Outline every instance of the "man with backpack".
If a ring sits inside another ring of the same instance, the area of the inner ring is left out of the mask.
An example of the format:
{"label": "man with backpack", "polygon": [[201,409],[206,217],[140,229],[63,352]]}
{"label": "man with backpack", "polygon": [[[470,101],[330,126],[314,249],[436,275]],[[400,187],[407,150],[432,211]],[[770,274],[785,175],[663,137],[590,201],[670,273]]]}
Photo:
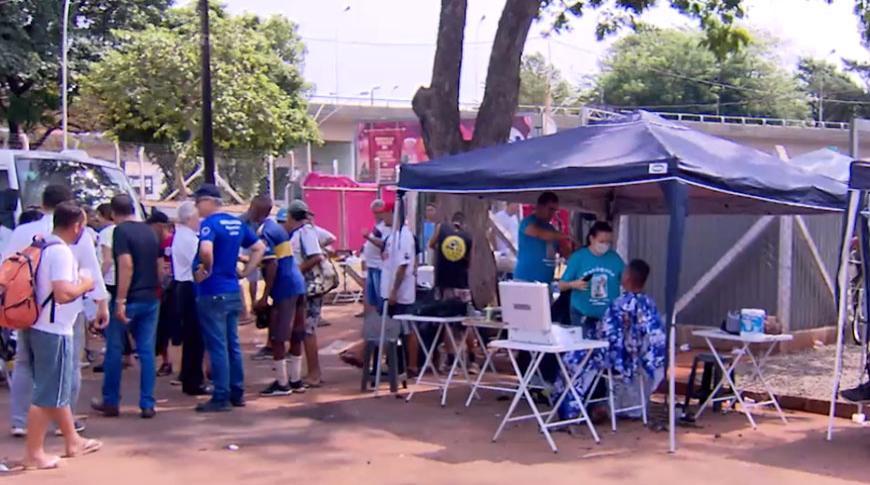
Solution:
{"label": "man with backpack", "polygon": [[[53,233],[37,243],[42,247],[32,287],[32,296],[40,310],[31,326],[19,331],[19,360],[26,362],[33,375],[32,398],[28,415],[28,427],[23,464],[25,468],[45,469],[58,467],[60,457],[47,454],[44,449],[45,434],[51,420],[57,423],[65,439],[65,456],[73,457],[94,452],[103,447],[101,442],[81,437],[76,430],[71,409],[73,376],[81,355],[74,355],[73,328],[82,310],[81,296],[94,288],[93,280],[86,270],[79,268],[70,246],[76,243],[83,234],[86,221],[85,212],[75,203],[66,201],[53,208]],[[11,313],[7,306],[3,313],[8,325]],[[6,281],[7,291],[15,286],[15,281]]]}
{"label": "man with backpack", "polygon": [[[5,244],[2,253],[3,261],[30,246],[35,239],[43,239],[52,234],[55,208],[63,202],[73,200],[73,193],[69,188],[63,185],[52,184],[45,187],[42,197],[43,210],[46,215],[39,220],[16,227]],[[94,241],[86,230],[70,246],[78,267],[89,271],[94,281],[93,288],[86,296],[97,302],[96,327],[103,328],[109,323],[108,296],[97,257]],[[18,352],[14,363],[15,369],[10,388],[10,416],[11,432],[13,436],[22,437],[26,434],[28,408],[30,407],[33,382],[33,373],[26,356]],[[75,369],[72,379],[72,389],[71,408],[75,410],[81,385],[81,372],[80,359],[85,345],[85,318],[82,309],[74,325],[73,342],[75,361]],[[84,430],[84,424],[76,421],[76,429],[79,433]]]}

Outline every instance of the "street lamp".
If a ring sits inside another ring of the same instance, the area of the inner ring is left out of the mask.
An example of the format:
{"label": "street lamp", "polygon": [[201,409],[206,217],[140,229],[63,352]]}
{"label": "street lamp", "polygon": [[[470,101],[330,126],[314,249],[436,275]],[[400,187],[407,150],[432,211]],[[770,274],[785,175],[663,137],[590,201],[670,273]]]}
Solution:
{"label": "street lamp", "polygon": [[213,133],[212,98],[212,93],[210,63],[209,13],[208,0],[200,0],[199,4],[201,27],[201,85],[202,107],[202,142],[204,166],[203,176],[206,183],[215,184],[215,167]]}
{"label": "street lamp", "polygon": [[[339,22],[344,17],[340,14],[335,17],[335,32],[333,45],[334,47],[334,68],[335,88],[336,96],[338,96],[339,91]],[[348,5],[343,8],[341,13],[346,13],[352,8]]]}
{"label": "street lamp", "polygon": [[369,92],[370,92],[370,102],[371,106],[374,106],[375,92],[377,90],[381,89],[381,86],[377,85],[371,88]]}
{"label": "street lamp", "polygon": [[68,54],[68,30],[69,18],[70,0],[64,0],[62,38],[62,61],[61,65],[62,71],[62,132],[63,136],[62,145],[64,151],[68,148],[68,141],[67,139],[68,129],[68,64],[67,60]]}

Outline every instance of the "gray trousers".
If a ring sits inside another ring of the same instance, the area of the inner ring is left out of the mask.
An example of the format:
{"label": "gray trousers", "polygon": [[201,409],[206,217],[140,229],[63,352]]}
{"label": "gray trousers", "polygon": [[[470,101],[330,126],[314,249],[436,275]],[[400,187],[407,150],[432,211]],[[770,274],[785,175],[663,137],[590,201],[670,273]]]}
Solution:
{"label": "gray trousers", "polygon": [[[33,379],[32,370],[29,359],[30,350],[19,347],[16,352],[10,388],[10,427],[26,428],[27,416],[30,407],[33,388]],[[73,339],[75,366],[75,371],[73,375],[71,397],[71,407],[74,414],[81,389],[81,360],[85,345],[85,318],[84,313],[80,313],[75,321]]]}

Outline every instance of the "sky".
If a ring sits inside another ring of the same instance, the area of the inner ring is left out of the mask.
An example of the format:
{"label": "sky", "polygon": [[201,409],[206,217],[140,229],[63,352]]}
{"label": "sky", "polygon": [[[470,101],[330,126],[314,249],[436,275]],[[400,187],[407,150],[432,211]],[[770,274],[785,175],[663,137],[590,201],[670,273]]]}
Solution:
{"label": "sky", "polygon": [[[261,15],[281,14],[297,23],[308,51],[303,74],[315,87],[315,95],[368,98],[372,92],[377,99],[410,100],[417,88],[429,82],[435,48],[440,0],[223,0],[232,13],[249,12]],[[853,0],[835,0],[831,6],[822,0],[747,0],[747,15],[743,22],[749,29],[770,33],[781,41],[780,61],[783,65],[793,67],[800,56],[811,56],[839,63],[843,59],[870,60],[870,53],[862,46],[856,18],[852,12]],[[619,35],[597,42],[594,35],[597,13],[591,12],[581,18],[573,18],[571,31],[544,37],[551,25],[543,21],[533,24],[524,53],[539,52],[550,59],[568,81],[577,84],[599,70],[598,62]],[[482,97],[489,52],[504,0],[468,0],[468,5],[460,96],[462,102],[477,103]],[[659,0],[660,5],[644,15],[643,21],[662,27],[689,27],[693,23],[667,7],[665,0]]]}

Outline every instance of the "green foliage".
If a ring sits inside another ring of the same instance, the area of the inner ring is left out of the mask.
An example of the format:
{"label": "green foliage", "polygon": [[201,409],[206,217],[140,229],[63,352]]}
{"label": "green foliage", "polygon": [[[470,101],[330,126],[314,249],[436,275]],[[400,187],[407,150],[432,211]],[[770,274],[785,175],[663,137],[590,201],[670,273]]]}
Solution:
{"label": "green foliage", "polygon": [[[0,0],[0,113],[14,134],[22,129],[28,131],[41,124],[52,124],[56,122],[60,93],[60,72],[63,0]],[[140,29],[149,24],[158,21],[171,0],[77,0],[70,2],[69,48],[70,89],[73,96],[77,90],[75,81],[78,74],[85,71],[89,62],[98,59],[119,41],[114,34],[115,29]]]}
{"label": "green foliage", "polygon": [[606,104],[624,107],[640,107],[653,110],[724,114],[804,119],[808,114],[806,97],[793,76],[778,65],[772,43],[768,41],[753,41],[742,50],[731,54],[719,61],[716,53],[703,46],[705,37],[698,33],[674,30],[643,29],[616,42],[602,63],[602,75],[597,79],[596,91]]}
{"label": "green foliage", "polygon": [[574,102],[576,95],[570,83],[564,80],[559,70],[547,61],[543,55],[539,53],[523,56],[520,70],[520,84],[519,101],[520,105],[545,105],[549,93],[553,106],[564,106]]}
{"label": "green foliage", "polygon": [[[220,172],[244,193],[249,194],[265,170],[264,157],[268,154],[283,154],[294,146],[310,141],[318,141],[317,125],[308,114],[304,93],[306,86],[300,72],[304,49],[292,22],[277,16],[264,20],[250,15],[232,16],[213,6],[214,14],[210,15],[211,27],[214,142],[221,158]],[[95,64],[83,83],[85,93],[97,102],[102,120],[111,135],[122,140],[169,145],[169,152],[155,155],[168,179],[177,181],[179,175],[186,175],[196,165],[201,149],[200,51],[198,14],[191,8],[171,9],[165,25],[153,26],[137,32],[118,32],[123,44]]]}
{"label": "green foliage", "polygon": [[[813,118],[817,120],[823,117],[824,121],[834,121],[847,122],[856,116],[866,115],[868,106],[862,103],[870,103],[870,98],[862,87],[847,74],[838,69],[836,65],[823,60],[807,58],[802,58],[798,64],[798,77],[802,87],[808,96]],[[820,102],[822,107],[820,111]]]}

